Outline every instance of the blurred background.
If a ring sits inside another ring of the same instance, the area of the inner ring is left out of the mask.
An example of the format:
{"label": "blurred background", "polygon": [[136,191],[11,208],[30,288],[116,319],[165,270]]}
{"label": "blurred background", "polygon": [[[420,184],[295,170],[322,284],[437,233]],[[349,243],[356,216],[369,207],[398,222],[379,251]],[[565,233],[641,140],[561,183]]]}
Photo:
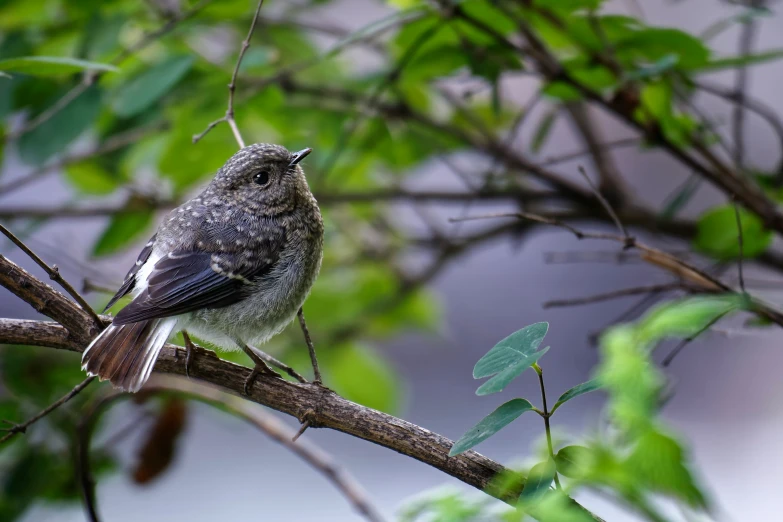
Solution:
{"label": "blurred background", "polygon": [[[312,146],[305,168],[327,223],[324,266],[305,310],[328,385],[346,397],[456,439],[502,401],[518,396],[539,400],[538,383],[531,371],[498,396],[476,397],[472,365],[497,342],[527,324],[549,321],[548,354],[541,361],[551,398],[592,377],[599,358],[595,337],[612,323],[632,320],[669,294],[637,295],[579,306],[544,308],[546,301],[595,295],[625,288],[672,282],[671,276],[611,243],[578,241],[567,231],[505,219],[452,223],[449,218],[526,210],[562,217],[587,230],[616,230],[578,172],[582,165],[639,238],[718,272],[733,285],[737,283],[731,252],[736,224],[703,217],[726,208],[727,196],[619,118],[542,77],[539,64],[500,48],[484,33],[442,13],[449,8],[437,3],[340,1],[266,2],[238,76],[235,115],[247,142],[277,142],[292,150]],[[37,56],[78,58],[111,67],[11,64],[0,82],[0,108],[5,132],[0,179],[0,220],[102,309],[165,211],[198,191],[237,148],[227,125],[221,123],[194,145],[191,138],[225,113],[228,82],[256,5],[255,1],[47,1],[43,3],[0,1],[0,59]],[[151,399],[143,404],[120,403],[105,416],[94,439],[98,503],[104,520],[362,520],[327,481],[290,452],[240,420],[200,404],[190,402],[171,458],[152,479],[140,480],[140,454],[161,407]],[[555,13],[604,23],[606,44],[631,80],[648,86],[671,81],[671,114],[692,118],[665,138],[687,129],[720,151],[720,139],[733,140],[734,105],[729,98],[741,67],[748,66],[743,94],[775,117],[783,110],[780,92],[783,17],[778,3],[701,0],[626,0],[601,2],[551,2]],[[775,329],[746,328],[731,320],[694,341],[666,368],[668,398],[661,419],[683,440],[699,484],[714,503],[713,520],[770,519],[783,510],[777,488],[783,452],[776,449],[783,422],[780,337]],[[87,393],[0,448],[0,520],[87,521],[74,484],[67,435],[92,398]],[[303,437],[323,448],[360,483],[375,506],[391,520],[412,496],[448,485],[467,498],[480,493],[417,461],[337,432],[309,429]],[[77,355],[44,348],[0,346],[2,416],[17,423],[29,417],[82,381]],[[738,163],[762,186],[771,188],[781,160],[781,137],[767,119],[748,111],[740,131],[745,151]],[[531,414],[476,448],[497,462],[530,466],[545,446],[541,419]],[[747,290],[773,304],[781,300],[773,237],[759,225],[748,235]],[[605,394],[594,392],[564,406],[553,421],[554,439],[562,444],[594,437],[604,430]],[[619,88],[594,63],[575,65],[581,57],[542,24],[536,27],[559,57],[603,93]],[[309,371],[307,353],[297,324],[264,348],[304,373]],[[458,6],[518,42],[517,30],[494,2],[465,1]],[[606,521],[637,520],[636,514],[604,496],[586,492],[576,497]],[[0,317],[37,319],[36,311],[8,292],[0,289]],[[675,29],[644,48],[623,47],[624,38],[643,27]],[[9,242],[1,242],[2,254],[42,278],[47,276]],[[720,64],[719,58],[749,54],[737,46],[752,25],[750,54],[767,54],[755,60]],[[556,183],[525,168],[527,164],[557,174]],[[677,342],[666,342],[653,355],[659,362]],[[243,354],[220,355],[247,365]],[[65,107],[51,110],[77,88]],[[278,415],[295,430],[297,420]]]}

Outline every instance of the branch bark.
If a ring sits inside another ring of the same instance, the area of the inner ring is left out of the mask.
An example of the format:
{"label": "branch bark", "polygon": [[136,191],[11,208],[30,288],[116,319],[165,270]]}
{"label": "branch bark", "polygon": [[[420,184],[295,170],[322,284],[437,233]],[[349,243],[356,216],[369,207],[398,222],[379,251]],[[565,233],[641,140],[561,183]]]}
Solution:
{"label": "branch bark", "polygon": [[[447,457],[453,441],[409,422],[346,400],[330,390],[313,384],[301,384],[259,375],[246,399],[295,417],[301,422],[310,421],[310,428],[326,428],[333,429],[382,446],[430,465],[477,489],[485,489],[496,474],[504,470],[502,465],[472,451],[456,457]],[[4,319],[0,320],[0,343],[29,344],[82,353],[87,343],[71,335],[62,325],[49,321]],[[196,350],[192,355],[191,377],[207,382],[233,394],[242,396],[244,382],[250,373],[250,369],[218,358],[212,351]],[[155,372],[185,376],[184,354],[178,346],[166,343],[155,366]]]}

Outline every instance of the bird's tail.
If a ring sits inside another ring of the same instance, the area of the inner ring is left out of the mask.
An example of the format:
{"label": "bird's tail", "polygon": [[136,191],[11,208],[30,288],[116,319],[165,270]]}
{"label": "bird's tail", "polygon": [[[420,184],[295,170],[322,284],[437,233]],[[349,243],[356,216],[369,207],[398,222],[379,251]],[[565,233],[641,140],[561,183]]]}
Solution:
{"label": "bird's tail", "polygon": [[154,319],[121,325],[111,325],[95,338],[84,352],[82,358],[82,367],[89,375],[98,376],[100,380],[109,380],[114,387],[131,392],[137,392],[148,379],[160,351],[177,323],[173,317],[164,319]]}

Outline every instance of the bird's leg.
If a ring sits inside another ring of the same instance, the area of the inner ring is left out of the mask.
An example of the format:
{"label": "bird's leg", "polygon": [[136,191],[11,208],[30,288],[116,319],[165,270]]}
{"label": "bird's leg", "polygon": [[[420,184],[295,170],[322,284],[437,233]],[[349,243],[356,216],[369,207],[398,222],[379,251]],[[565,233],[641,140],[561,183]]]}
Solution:
{"label": "bird's leg", "polygon": [[286,373],[301,383],[307,383],[308,381],[291,367],[279,360],[255,347],[250,347],[254,352],[257,355],[263,359],[267,364],[276,368]]}
{"label": "bird's leg", "polygon": [[251,373],[245,381],[243,391],[245,395],[249,395],[249,390],[256,378],[260,374],[264,374],[280,378],[283,378],[276,372],[250,347],[246,343],[238,341],[237,343],[255,364],[255,366]]}
{"label": "bird's leg", "polygon": [[314,374],[314,382],[317,386],[322,384],[322,380],[314,345],[310,336],[309,330],[306,323],[302,307],[300,307],[297,314],[301,329],[303,333],[308,349]]}
{"label": "bird's leg", "polygon": [[185,342],[186,353],[185,362],[185,373],[186,377],[190,378],[190,371],[192,359],[192,354],[194,350],[195,352],[195,347],[186,331],[182,329],[183,338]]}

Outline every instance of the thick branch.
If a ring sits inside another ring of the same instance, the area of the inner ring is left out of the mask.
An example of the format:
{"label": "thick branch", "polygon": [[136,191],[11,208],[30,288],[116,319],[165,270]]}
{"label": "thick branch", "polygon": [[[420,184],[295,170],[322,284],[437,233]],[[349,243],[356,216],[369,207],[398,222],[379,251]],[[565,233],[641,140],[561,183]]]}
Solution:
{"label": "thick branch", "polygon": [[[259,375],[247,399],[295,417],[301,421],[309,420],[311,428],[330,428],[383,446],[430,465],[476,488],[486,489],[492,477],[504,469],[501,465],[473,451],[454,457],[447,457],[453,441],[409,422],[346,400],[328,389],[312,384],[301,384]],[[27,344],[43,344],[44,340],[53,348],[81,352],[88,343],[72,338],[62,326],[53,322],[0,319],[0,344],[27,339]],[[251,369],[217,358],[212,352],[197,350],[192,355],[191,377],[210,383],[236,395],[242,395],[244,381],[250,375]],[[184,357],[175,353],[182,348],[166,343],[155,366],[155,371],[185,376]],[[76,305],[71,305],[71,312],[77,313]]]}
{"label": "thick branch", "polygon": [[67,328],[70,333],[69,338],[83,342],[88,341],[98,333],[99,329],[89,314],[52,287],[42,282],[0,254],[0,285],[6,288],[33,307],[36,311],[56,320]]}

